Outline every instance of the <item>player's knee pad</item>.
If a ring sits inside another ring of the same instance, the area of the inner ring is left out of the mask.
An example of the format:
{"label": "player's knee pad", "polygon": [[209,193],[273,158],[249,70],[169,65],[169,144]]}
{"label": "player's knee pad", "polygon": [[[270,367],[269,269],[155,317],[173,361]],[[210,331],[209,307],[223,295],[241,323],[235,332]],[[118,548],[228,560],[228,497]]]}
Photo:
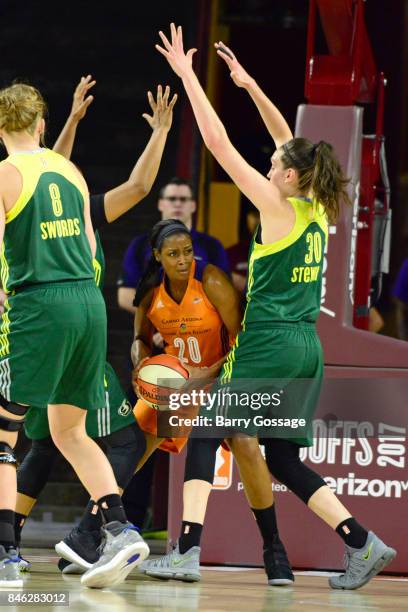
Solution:
{"label": "player's knee pad", "polygon": [[217,450],[222,441],[218,439],[189,438],[187,448],[187,456],[186,460],[184,482],[191,480],[202,480],[212,484],[214,479],[214,474]]}
{"label": "player's knee pad", "polygon": [[36,499],[44,487],[48,480],[54,465],[55,461],[59,455],[59,451],[55,446],[50,436],[42,439],[33,440],[31,448],[25,456],[19,467],[17,474],[17,486],[18,492],[34,499]]}
{"label": "player's knee pad", "polygon": [[146,442],[144,433],[140,428],[136,422],[128,426],[111,434],[103,439],[107,447],[106,454],[113,470],[117,483],[120,488],[125,489],[132,478],[138,465],[146,450]]}
{"label": "player's knee pad", "polygon": [[0,464],[8,464],[16,466],[17,464],[17,460],[14,454],[14,450],[12,449],[8,443],[0,441]]}
{"label": "player's knee pad", "polygon": [[[24,406],[20,404],[10,401],[0,395],[0,405],[6,413],[0,414],[0,430],[14,432],[18,431],[22,428],[27,410],[28,410],[29,406]],[[17,417],[19,418],[12,418]]]}
{"label": "player's knee pad", "polygon": [[47,437],[39,439],[33,439],[32,442],[31,450],[36,457],[40,455],[54,458],[58,456],[59,452],[53,441],[51,436],[47,436]]}
{"label": "player's knee pad", "polygon": [[306,504],[307,504],[311,496],[322,486],[326,484],[322,477],[307,466],[300,460],[299,453],[299,446],[291,442],[278,440],[270,440],[265,445],[265,456],[269,471],[279,481],[286,486]]}

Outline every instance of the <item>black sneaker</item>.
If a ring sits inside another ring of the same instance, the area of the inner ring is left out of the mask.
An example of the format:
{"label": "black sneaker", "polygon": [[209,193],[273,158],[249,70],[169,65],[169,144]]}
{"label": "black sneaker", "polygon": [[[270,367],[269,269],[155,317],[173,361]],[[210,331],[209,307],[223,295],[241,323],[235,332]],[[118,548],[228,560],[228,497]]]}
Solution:
{"label": "black sneaker", "polygon": [[293,584],[295,579],[284,547],[277,533],[274,537],[272,547],[264,549],[263,556],[265,569],[268,579],[268,584],[271,586],[281,586]]}
{"label": "black sneaker", "polygon": [[63,558],[60,558],[57,565],[61,573],[65,575],[70,574],[81,574],[85,573],[86,569],[81,567],[80,566],[70,562]]}
{"label": "black sneaker", "polygon": [[55,545],[55,550],[61,557],[85,570],[90,568],[99,558],[100,554],[98,548],[101,542],[101,535],[100,530],[94,531],[80,531],[76,526],[64,539]]}

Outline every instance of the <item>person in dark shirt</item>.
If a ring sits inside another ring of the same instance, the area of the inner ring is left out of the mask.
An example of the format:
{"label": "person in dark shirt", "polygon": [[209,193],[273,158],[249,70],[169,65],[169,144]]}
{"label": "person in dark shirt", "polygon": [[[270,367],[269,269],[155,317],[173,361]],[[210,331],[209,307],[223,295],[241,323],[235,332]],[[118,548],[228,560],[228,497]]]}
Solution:
{"label": "person in dark shirt", "polygon": [[[188,181],[178,177],[174,177],[164,186],[160,189],[158,203],[158,207],[163,219],[177,219],[183,222],[191,231],[195,257],[196,260],[213,264],[229,274],[229,267],[225,249],[218,240],[204,233],[199,232],[192,228],[193,215],[196,209],[196,203],[192,187]],[[124,256],[122,272],[118,282],[118,301],[119,307],[133,314],[135,310],[133,303],[136,288],[142,275],[146,264],[150,258],[151,252],[147,233],[136,237],[132,240]]]}

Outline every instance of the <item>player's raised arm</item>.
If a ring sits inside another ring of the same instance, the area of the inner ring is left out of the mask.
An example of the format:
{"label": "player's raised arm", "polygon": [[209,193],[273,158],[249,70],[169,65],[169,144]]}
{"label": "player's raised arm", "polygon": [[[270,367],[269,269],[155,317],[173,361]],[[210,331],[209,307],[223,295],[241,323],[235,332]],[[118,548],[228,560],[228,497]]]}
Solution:
{"label": "player's raised arm", "polygon": [[248,92],[255,104],[264,122],[267,129],[274,141],[277,149],[294,137],[285,119],[277,108],[265,94],[254,80],[242,66],[238,61],[234,53],[220,40],[215,46],[217,53],[226,63],[230,71],[230,75],[235,84],[239,87],[243,88]]}
{"label": "player's raised arm", "polygon": [[192,67],[192,57],[197,49],[191,49],[185,53],[183,47],[182,29],[171,23],[171,44],[163,32],[159,32],[164,48],[156,44],[156,49],[165,57],[176,74],[181,78],[195,115],[202,136],[207,147],[243,193],[247,196],[260,211],[272,216],[281,215],[284,205],[278,191],[267,179],[248,164],[231,143],[223,125],[210,103],[195,74]]}
{"label": "player's raised arm", "polygon": [[96,81],[92,79],[92,75],[87,75],[86,77],[82,77],[74,92],[72,106],[70,114],[53,148],[55,152],[59,153],[70,160],[75,139],[77,128],[79,123],[86,113],[88,108],[94,99],[92,95],[87,95],[90,89],[95,85]]}
{"label": "player's raised arm", "polygon": [[168,134],[172,124],[173,108],[177,100],[176,93],[169,102],[170,89],[167,85],[163,93],[161,84],[157,89],[156,101],[150,90],[147,95],[152,115],[146,113],[142,115],[149,124],[153,131],[151,136],[143,152],[137,161],[127,181],[106,193],[104,202],[106,217],[109,223],[112,222],[125,213],[144,198],[150,191],[157,176]]}

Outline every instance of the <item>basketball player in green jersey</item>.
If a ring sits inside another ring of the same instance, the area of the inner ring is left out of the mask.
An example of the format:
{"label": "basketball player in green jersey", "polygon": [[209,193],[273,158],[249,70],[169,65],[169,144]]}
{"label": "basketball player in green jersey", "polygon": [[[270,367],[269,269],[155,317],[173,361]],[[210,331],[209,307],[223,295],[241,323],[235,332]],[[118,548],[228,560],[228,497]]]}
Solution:
{"label": "basketball player in green jersey", "polygon": [[[171,24],[171,42],[160,32],[163,47],[156,45],[157,50],[165,57],[174,71],[182,80],[206,146],[240,189],[260,211],[260,225],[253,239],[249,257],[249,275],[246,310],[241,331],[222,371],[220,384],[239,385],[239,379],[292,380],[288,387],[295,389],[289,407],[291,416],[300,416],[310,424],[318,397],[323,370],[322,350],[315,328],[315,322],[319,313],[323,256],[327,235],[327,221],[334,222],[338,216],[341,199],[348,200],[345,188],[347,183],[331,146],[323,141],[315,145],[306,139],[294,138],[283,116],[241,66],[231,51],[221,43],[216,45],[218,54],[225,60],[237,85],[246,89],[255,103],[276,145],[267,179],[247,163],[230,142],[225,129],[206,96],[192,68],[193,48],[184,54],[181,28]],[[299,458],[299,447],[311,444],[310,429],[298,438],[276,438],[268,440],[270,470],[342,537],[346,545],[347,565],[345,573],[330,579],[332,588],[354,589],[363,585],[392,561],[397,553],[354,519],[319,475],[303,465]],[[259,504],[253,511],[264,540],[265,553],[272,549],[276,522],[272,492],[259,489]],[[249,418],[250,425],[239,433],[248,435],[248,462],[260,452],[256,435],[266,435],[254,422],[252,408],[233,404],[227,408],[221,407],[221,416]],[[296,381],[309,378],[309,383],[300,395]],[[246,489],[251,492],[259,479],[248,482],[243,478]],[[207,417],[216,416],[204,406],[203,412]],[[197,444],[205,442],[210,448],[214,441],[197,440]],[[235,443],[233,436],[230,442],[233,452]],[[167,563],[162,559],[157,564],[163,566]],[[178,558],[177,563],[180,568],[183,562]]]}
{"label": "basketball player in green jersey", "polygon": [[[170,91],[167,86],[164,93],[158,85],[156,101],[148,91],[148,99],[153,115],[143,115],[153,130],[151,137],[127,181],[104,194],[90,197],[90,214],[96,238],[96,253],[94,261],[96,285],[102,290],[105,272],[105,260],[98,230],[109,222],[118,218],[139,202],[149,193],[156,177],[172,121],[172,114],[177,95],[169,100]],[[88,411],[86,422],[87,433],[92,438],[101,438],[114,472],[120,491],[125,488],[145,450],[145,439],[135,420],[132,407],[111,365],[105,364],[105,383],[106,405],[96,411]],[[18,490],[15,519],[16,545],[20,544],[22,528],[38,497],[47,482],[59,451],[51,440],[46,410],[30,407],[27,413],[24,425],[27,437],[33,440],[32,446],[19,467],[17,474],[17,486]],[[101,518],[94,501],[90,500],[81,522],[64,541],[74,553],[86,558],[88,568],[98,557],[91,557],[100,543],[100,524]],[[82,78],[75,91],[71,113],[54,147],[68,159],[71,155],[78,123],[84,117],[93,97],[86,95],[95,82],[89,75]],[[27,571],[30,564],[22,558],[19,570]],[[64,567],[64,573],[68,573],[70,568]]]}
{"label": "basketball player in green jersey", "polygon": [[14,537],[14,513],[16,498],[16,481],[14,447],[28,407],[47,405],[50,430],[55,444],[71,464],[92,499],[96,500],[105,520],[105,544],[100,560],[81,578],[84,586],[104,587],[122,582],[132,568],[148,555],[149,549],[134,527],[127,522],[112,469],[106,457],[96,443],[87,436],[85,428],[86,411],[103,407],[105,402],[103,381],[106,350],[106,312],[102,296],[95,283],[93,261],[96,245],[89,212],[89,197],[85,181],[75,167],[61,155],[39,146],[45,127],[44,117],[45,103],[37,89],[23,84],[14,84],[0,91],[0,136],[9,155],[0,165],[0,204],[1,272],[3,288],[10,296],[5,303],[0,335],[0,487],[0,586],[22,585],[17,573],[17,559],[13,553]]}

